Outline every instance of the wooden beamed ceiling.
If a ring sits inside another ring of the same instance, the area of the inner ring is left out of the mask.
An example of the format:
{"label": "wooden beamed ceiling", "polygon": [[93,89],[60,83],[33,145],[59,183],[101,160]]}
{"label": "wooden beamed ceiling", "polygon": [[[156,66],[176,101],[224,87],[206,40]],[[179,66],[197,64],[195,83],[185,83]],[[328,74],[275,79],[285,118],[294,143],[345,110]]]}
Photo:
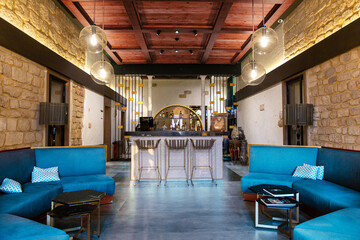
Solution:
{"label": "wooden beamed ceiling", "polygon": [[[79,21],[84,26],[94,23],[105,30],[108,40],[108,44],[105,50],[117,64],[234,64],[238,62],[250,48],[250,39],[252,31],[252,0],[177,0],[167,1],[159,0],[155,1],[147,0],[104,0],[104,8],[102,0],[60,0]],[[271,26],[295,0],[264,0],[265,20],[267,26]],[[254,14],[255,30],[262,25],[262,0],[254,0],[255,4]],[[180,33],[175,33],[176,29]]]}

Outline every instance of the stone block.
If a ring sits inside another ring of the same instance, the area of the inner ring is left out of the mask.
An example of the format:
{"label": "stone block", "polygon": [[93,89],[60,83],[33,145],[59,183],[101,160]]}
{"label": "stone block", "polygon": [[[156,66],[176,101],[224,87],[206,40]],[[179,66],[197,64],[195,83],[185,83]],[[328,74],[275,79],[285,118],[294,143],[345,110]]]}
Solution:
{"label": "stone block", "polygon": [[2,66],[2,71],[4,76],[10,78],[12,77],[12,70],[10,65],[6,64],[1,64]]}
{"label": "stone block", "polygon": [[348,90],[353,91],[351,90],[356,90],[358,88],[357,85],[356,81],[354,80],[352,80],[348,82],[347,85]]}
{"label": "stone block", "polygon": [[23,133],[15,132],[8,132],[6,133],[5,134],[5,146],[18,145],[23,143]]}
{"label": "stone block", "polygon": [[26,131],[30,130],[30,123],[28,119],[19,119],[18,122],[17,126],[17,130],[22,131]]}
{"label": "stone block", "polygon": [[344,143],[350,144],[354,144],[356,140],[357,137],[353,136],[344,136]]}
{"label": "stone block", "polygon": [[332,76],[335,72],[335,68],[332,67],[328,69],[325,71],[325,77],[328,78]]}
{"label": "stone block", "polygon": [[351,98],[351,93],[350,92],[346,92],[342,94],[341,95],[341,101],[344,102],[349,101]]}
{"label": "stone block", "polygon": [[39,132],[38,131],[35,135],[37,143],[38,142],[42,141],[43,137],[43,134]]}
{"label": "stone block", "polygon": [[4,144],[5,140],[5,133],[1,132],[0,133],[0,146],[1,148]]}
{"label": "stone block", "polygon": [[349,109],[339,109],[337,112],[337,116],[340,117],[348,117],[349,115]]}
{"label": "stone block", "polygon": [[28,133],[24,133],[24,143],[26,144],[30,143],[34,143],[36,139],[35,137],[35,133],[31,132],[26,132]]}
{"label": "stone block", "polygon": [[19,106],[19,104],[18,100],[14,99],[10,99],[10,108],[15,109],[17,109]]}
{"label": "stone block", "polygon": [[337,80],[337,76],[334,76],[328,79],[328,83],[331,84],[335,83]]}
{"label": "stone block", "polygon": [[20,108],[26,109],[30,109],[32,105],[31,102],[25,100],[21,100],[19,103],[21,104],[19,104]]}
{"label": "stone block", "polygon": [[[360,75],[360,70],[358,69],[354,71],[353,71],[351,75],[353,78],[358,78]],[[357,68],[356,64],[354,62],[355,66],[354,68]]]}
{"label": "stone block", "polygon": [[0,131],[2,131],[6,130],[7,120],[6,118],[0,118]]}
{"label": "stone block", "polygon": [[350,108],[349,112],[351,116],[353,116],[360,115],[360,106],[358,106],[356,107]]}
{"label": "stone block", "polygon": [[340,72],[337,76],[337,80],[340,81],[350,80],[351,78],[351,73],[349,72]]}
{"label": "stone block", "polygon": [[[2,97],[0,94],[0,107],[7,108],[8,108],[9,102],[9,97],[7,96],[2,95]],[[3,88],[5,88],[4,86]]]}
{"label": "stone block", "polygon": [[354,92],[353,90],[351,94],[353,99],[359,99],[360,97],[360,90],[354,90]]}

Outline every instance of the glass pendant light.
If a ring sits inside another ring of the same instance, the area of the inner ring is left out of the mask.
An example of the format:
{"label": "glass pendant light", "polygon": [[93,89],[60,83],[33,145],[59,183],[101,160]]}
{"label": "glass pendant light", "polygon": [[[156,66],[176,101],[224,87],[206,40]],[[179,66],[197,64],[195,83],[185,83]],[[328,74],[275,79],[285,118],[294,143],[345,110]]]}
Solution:
{"label": "glass pendant light", "polygon": [[104,30],[99,27],[95,25],[95,7],[96,1],[94,1],[94,24],[83,28],[80,33],[79,38],[80,41],[83,47],[84,46],[85,47],[87,51],[94,53],[98,53],[102,52],[105,47],[107,43],[107,38],[105,33]]}
{"label": "glass pendant light", "polygon": [[[243,67],[241,72],[241,76],[245,84],[253,86],[258,85],[263,82],[266,76],[266,71],[264,67],[260,64],[255,61],[254,49],[252,52],[252,57],[249,63],[248,63]],[[253,33],[254,35],[254,0],[252,0],[252,15]]]}
{"label": "glass pendant light", "polygon": [[[113,81],[115,80],[114,68],[113,67],[109,62],[105,61],[103,52],[101,56],[102,56],[100,61],[95,62],[92,66],[90,70],[90,74],[92,78],[97,84],[102,85],[108,85]],[[104,0],[103,1],[103,29],[104,27]]]}
{"label": "glass pendant light", "polygon": [[252,37],[253,47],[253,49],[256,53],[261,55],[269,53],[274,49],[277,43],[278,39],[277,33],[271,28],[269,28],[265,26],[264,12],[264,4],[263,0],[262,1],[263,22],[263,27],[262,27],[255,31],[255,32]]}
{"label": "glass pendant light", "polygon": [[113,66],[102,57],[102,59],[101,60],[94,63],[91,68],[90,72],[91,76],[94,81],[95,82],[100,85],[106,85],[110,84],[110,82],[114,81],[115,77],[114,70]]}

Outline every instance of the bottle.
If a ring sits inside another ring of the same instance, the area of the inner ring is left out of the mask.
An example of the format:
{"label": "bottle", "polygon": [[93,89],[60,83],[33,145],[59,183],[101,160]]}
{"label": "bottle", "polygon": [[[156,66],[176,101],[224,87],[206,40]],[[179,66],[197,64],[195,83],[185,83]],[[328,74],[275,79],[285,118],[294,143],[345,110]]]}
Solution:
{"label": "bottle", "polygon": [[180,110],[179,117],[180,118],[184,117],[183,116],[182,110],[181,112]]}
{"label": "bottle", "polygon": [[187,131],[187,125],[185,121],[184,126],[184,131]]}

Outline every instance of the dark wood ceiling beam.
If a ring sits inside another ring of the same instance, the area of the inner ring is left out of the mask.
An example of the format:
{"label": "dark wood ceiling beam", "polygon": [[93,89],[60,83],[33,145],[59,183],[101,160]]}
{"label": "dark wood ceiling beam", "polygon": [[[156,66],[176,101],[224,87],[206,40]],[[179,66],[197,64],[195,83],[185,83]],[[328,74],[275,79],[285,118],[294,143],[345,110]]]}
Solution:
{"label": "dark wood ceiling beam", "polygon": [[132,0],[123,0],[123,4],[124,6],[131,23],[133,28],[139,44],[141,48],[145,58],[148,63],[150,63],[152,62],[144,36],[142,32],[140,24],[136,10]]}
{"label": "dark wood ceiling beam", "polygon": [[217,16],[214,26],[213,31],[208,41],[206,46],[205,51],[201,59],[201,63],[206,63],[207,60],[214,45],[219,33],[223,26],[227,16],[230,10],[233,3],[232,1],[225,1],[222,5]]}
{"label": "dark wood ceiling beam", "polygon": [[[67,7],[80,22],[84,27],[89,25],[93,24],[92,20],[91,19],[86,13],[84,9],[76,2],[78,4],[76,5],[72,2],[74,1],[69,0],[62,0],[63,4]],[[112,52],[108,46],[107,47],[106,45],[105,50],[108,54],[117,64],[121,64],[121,57],[120,59]]]}
{"label": "dark wood ceiling beam", "polygon": [[[265,23],[268,27],[272,26],[281,16],[289,7],[295,0],[285,0],[280,7],[277,8],[276,12],[273,12],[272,14]],[[241,49],[243,49],[242,50],[236,53],[232,59],[231,63],[234,64],[235,64],[248,52],[251,47],[250,45],[251,45],[250,41],[249,41],[243,45]]]}

